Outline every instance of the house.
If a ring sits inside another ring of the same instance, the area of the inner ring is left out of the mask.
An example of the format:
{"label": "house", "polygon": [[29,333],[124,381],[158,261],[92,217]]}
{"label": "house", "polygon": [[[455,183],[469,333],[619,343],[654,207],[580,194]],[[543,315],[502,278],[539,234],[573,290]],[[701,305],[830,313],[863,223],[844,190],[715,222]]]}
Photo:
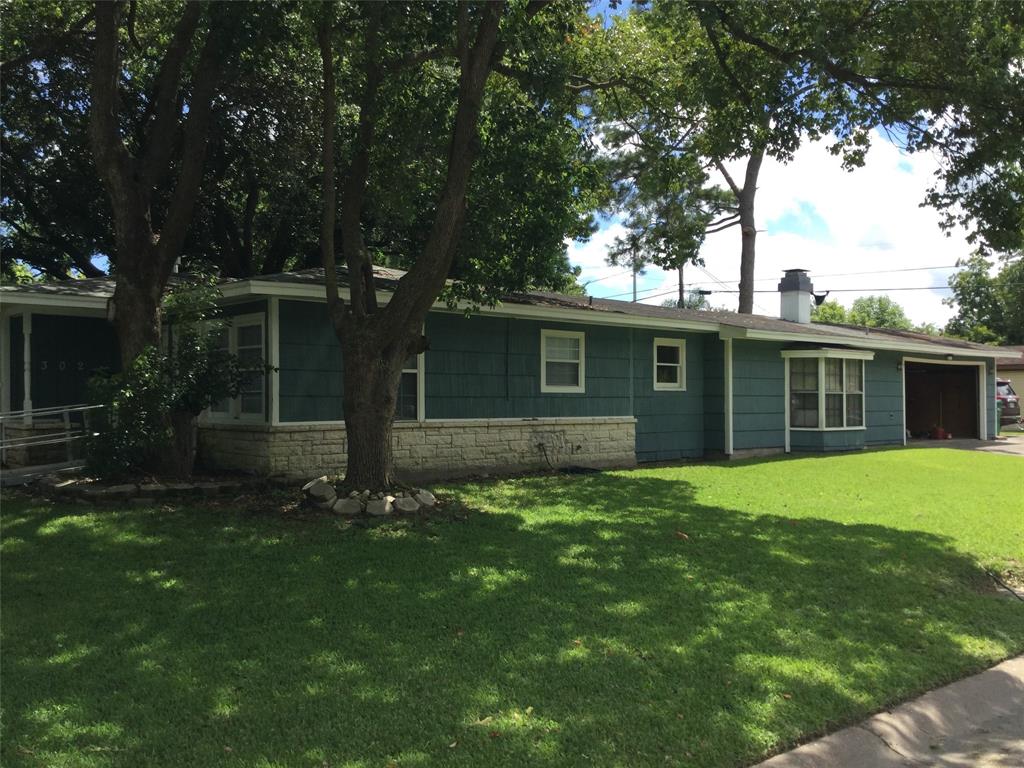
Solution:
{"label": "house", "polygon": [[997,360],[997,375],[999,379],[1009,380],[1014,390],[1019,393],[1024,392],[1024,360],[1021,356],[1024,352],[1024,345],[1020,346],[1006,346],[996,348],[1000,356]]}
{"label": "house", "polygon": [[[408,475],[455,475],[471,471],[532,469],[573,465],[599,467],[713,456],[738,457],[771,453],[845,451],[884,445],[901,445],[940,426],[957,437],[992,438],[996,434],[994,398],[997,348],[908,332],[810,324],[812,284],[804,270],[789,270],[779,284],[781,318],[679,309],[538,292],[510,295],[498,306],[471,315],[437,304],[425,323],[430,349],[409,361],[402,377],[394,434],[396,468]],[[201,420],[199,459],[210,467],[307,476],[344,467],[346,441],[342,419],[342,360],[325,308],[322,270],[307,270],[223,282],[223,307],[232,322],[224,343],[233,351],[269,362],[272,372],[252,378],[237,398],[211,409]],[[117,363],[112,329],[104,319],[114,285],[109,279],[0,288],[0,371],[4,411],[21,410],[24,429],[34,429],[31,410],[83,401],[88,372]],[[376,275],[383,301],[402,272],[379,268]]]}

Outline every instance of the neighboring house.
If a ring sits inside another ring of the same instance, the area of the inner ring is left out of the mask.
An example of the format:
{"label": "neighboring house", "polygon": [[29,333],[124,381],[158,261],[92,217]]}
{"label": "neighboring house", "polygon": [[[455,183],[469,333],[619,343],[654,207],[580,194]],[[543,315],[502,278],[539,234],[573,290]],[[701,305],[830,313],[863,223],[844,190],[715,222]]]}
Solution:
{"label": "neighboring house", "polygon": [[[804,270],[790,270],[780,284],[783,318],[688,310],[538,292],[509,296],[500,305],[469,316],[438,304],[425,321],[430,350],[410,360],[402,379],[394,435],[395,465],[406,474],[443,474],[577,465],[599,467],[722,455],[734,457],[788,451],[839,451],[900,444],[940,426],[957,437],[992,438],[996,432],[994,398],[996,348],[915,333],[809,323],[812,286]],[[345,457],[340,348],[327,318],[321,269],[226,281],[222,286],[224,309],[233,320],[224,344],[233,351],[265,359],[274,370],[253,380],[238,397],[211,410],[201,421],[200,458],[207,466],[306,476],[342,469]],[[84,399],[84,378],[90,370],[115,362],[113,330],[103,321],[114,281],[99,279],[1,288],[3,409],[64,405]],[[380,268],[376,274],[383,301],[402,272]]]}
{"label": "neighboring house", "polygon": [[997,359],[997,378],[1009,380],[1014,390],[1020,395],[1024,390],[1024,360],[1021,356],[1024,352],[1024,346],[1008,346],[995,348],[1000,355]]}

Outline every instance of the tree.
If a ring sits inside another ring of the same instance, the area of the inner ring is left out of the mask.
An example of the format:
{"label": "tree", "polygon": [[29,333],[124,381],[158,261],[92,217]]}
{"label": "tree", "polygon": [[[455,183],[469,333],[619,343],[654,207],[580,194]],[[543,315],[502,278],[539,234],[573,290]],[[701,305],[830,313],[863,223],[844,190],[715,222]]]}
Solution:
{"label": "tree", "polygon": [[813,322],[825,324],[848,325],[872,328],[880,328],[900,330],[911,330],[913,326],[900,305],[886,296],[866,296],[855,299],[848,311],[836,300],[827,301],[813,308],[811,318]]}
{"label": "tree", "polygon": [[700,290],[692,287],[687,293],[682,302],[678,298],[674,299],[665,299],[660,306],[672,308],[679,308],[708,311],[714,309],[706,297],[706,292]]}
{"label": "tree", "polygon": [[[210,5],[208,14],[200,3],[187,3],[174,25],[152,81],[152,95],[144,107],[149,116],[142,134],[129,144],[122,134],[120,94],[124,73],[120,25],[129,19],[122,4],[99,2],[94,6],[95,36],[90,86],[89,131],[94,162],[110,200],[114,224],[117,278],[112,304],[123,366],[127,366],[148,347],[157,345],[160,338],[160,305],[164,289],[182,250],[202,180],[208,134],[216,89],[231,55],[240,18],[225,4]],[[174,181],[167,201],[157,198],[158,184],[172,174]],[[186,68],[194,43],[200,36],[199,53],[189,73]],[[205,17],[206,29],[200,32]]]}
{"label": "tree", "polygon": [[[757,226],[754,206],[759,174],[765,155],[787,162],[805,137],[817,137],[861,118],[855,100],[846,92],[804,77],[800,69],[722,31],[700,4],[658,2],[648,11],[636,11],[616,21],[608,35],[611,42],[599,40],[596,47],[607,52],[599,59],[589,83],[605,144],[617,153],[609,164],[617,194],[613,200],[631,232],[653,242],[644,252],[649,260],[669,268],[694,259],[705,236],[739,226],[741,234],[739,312],[752,313]],[[708,169],[716,168],[727,184],[723,189],[708,186]],[[744,158],[743,177],[734,178],[727,168],[728,161]]]}
{"label": "tree", "polygon": [[854,119],[836,123],[840,143],[833,150],[845,152],[847,164],[860,162],[870,143],[870,127],[880,127],[909,151],[937,151],[944,160],[936,182],[924,201],[942,213],[946,228],[958,222],[973,229],[972,237],[985,250],[1010,251],[1024,247],[1024,210],[1019,203],[1024,192],[1023,147],[1019,139],[1024,129],[1024,5],[979,0],[902,2],[895,0],[869,0],[853,3],[820,3],[809,0],[777,0],[773,2],[694,0],[703,23],[790,66],[804,80],[818,83],[831,98],[847,99],[855,108]]}
{"label": "tree", "polygon": [[956,308],[957,314],[946,324],[945,333],[981,343],[1012,345],[1024,343],[1024,258],[1020,255],[1003,255],[1000,268],[993,276],[992,269],[995,263],[977,253],[957,265],[962,269],[948,279],[954,295],[945,303]]}
{"label": "tree", "polygon": [[872,328],[880,328],[900,330],[910,330],[912,325],[901,305],[886,296],[867,296],[855,299],[848,314],[848,322],[853,325]]}
{"label": "tree", "polygon": [[[428,346],[422,332],[425,315],[446,289],[450,298],[490,299],[504,287],[565,276],[565,231],[583,231],[580,201],[587,199],[578,154],[580,142],[573,120],[575,96],[564,88],[568,39],[585,18],[582,3],[465,3],[437,6],[378,4],[320,7],[316,25],[323,72],[322,222],[320,239],[329,315],[340,344],[344,365],[343,405],[348,447],[345,484],[353,488],[381,488],[391,484],[391,429],[402,362]],[[427,204],[432,212],[401,262],[409,271],[399,280],[387,304],[379,304],[373,275],[374,253],[365,239],[383,210],[414,211]],[[540,210],[557,214],[547,226],[517,201],[503,202],[504,216],[487,221],[474,217],[479,197],[508,194],[494,181],[497,173],[519,185],[531,185]],[[356,119],[339,146],[336,74],[338,66],[345,67]],[[341,298],[335,259],[336,228],[350,296]],[[378,187],[382,160],[403,182],[391,187]],[[478,163],[491,171],[486,185],[473,185],[473,168]],[[486,234],[477,244],[461,236],[472,231]],[[336,175],[340,177],[341,207],[336,213]],[[408,167],[397,162],[407,150],[412,152]],[[523,158],[535,163],[532,173],[524,173]],[[530,140],[509,145],[508,135]],[[338,145],[346,158],[336,163]],[[488,82],[494,72],[501,76],[493,85]],[[408,145],[394,138],[409,135]],[[341,45],[346,56],[334,55]]]}
{"label": "tree", "polygon": [[835,325],[846,324],[850,322],[847,311],[844,306],[834,299],[812,307],[811,318],[812,322],[817,323]]}

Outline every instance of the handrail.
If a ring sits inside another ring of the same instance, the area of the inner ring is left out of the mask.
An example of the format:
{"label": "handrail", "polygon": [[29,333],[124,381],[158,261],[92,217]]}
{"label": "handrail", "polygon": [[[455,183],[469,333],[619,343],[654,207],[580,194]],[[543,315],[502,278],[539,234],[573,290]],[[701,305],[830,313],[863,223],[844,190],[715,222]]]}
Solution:
{"label": "handrail", "polygon": [[[72,461],[74,456],[73,448],[76,441],[93,437],[99,434],[90,428],[90,412],[106,407],[102,405],[77,404],[65,406],[54,406],[36,409],[28,409],[0,414],[0,459],[6,466],[9,450],[25,450],[26,459],[32,449],[40,446],[65,445],[68,462]],[[7,435],[8,430],[15,430],[16,426],[31,430],[31,434],[19,434],[11,440]],[[81,419],[75,419],[73,424],[71,415],[76,413],[81,413]],[[33,424],[38,417],[42,422]],[[45,423],[59,420],[59,423]],[[17,426],[9,422],[18,422]]]}
{"label": "handrail", "polygon": [[82,405],[55,406],[37,409],[33,409],[14,411],[7,411],[0,413],[0,421],[18,418],[43,416],[66,413],[81,412],[105,408],[105,405]]}

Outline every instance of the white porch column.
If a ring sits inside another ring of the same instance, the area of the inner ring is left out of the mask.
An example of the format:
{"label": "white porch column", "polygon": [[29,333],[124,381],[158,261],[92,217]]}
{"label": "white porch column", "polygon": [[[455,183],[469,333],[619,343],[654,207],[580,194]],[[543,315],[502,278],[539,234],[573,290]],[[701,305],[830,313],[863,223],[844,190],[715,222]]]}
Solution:
{"label": "white porch column", "polygon": [[10,395],[11,373],[11,359],[10,336],[9,316],[3,307],[0,307],[0,411],[5,413],[11,411]]}
{"label": "white porch column", "polygon": [[32,423],[32,418],[29,412],[32,408],[31,391],[31,348],[32,314],[29,310],[23,314],[23,384],[24,390],[22,408],[26,413],[23,418],[23,423],[29,427]]}

